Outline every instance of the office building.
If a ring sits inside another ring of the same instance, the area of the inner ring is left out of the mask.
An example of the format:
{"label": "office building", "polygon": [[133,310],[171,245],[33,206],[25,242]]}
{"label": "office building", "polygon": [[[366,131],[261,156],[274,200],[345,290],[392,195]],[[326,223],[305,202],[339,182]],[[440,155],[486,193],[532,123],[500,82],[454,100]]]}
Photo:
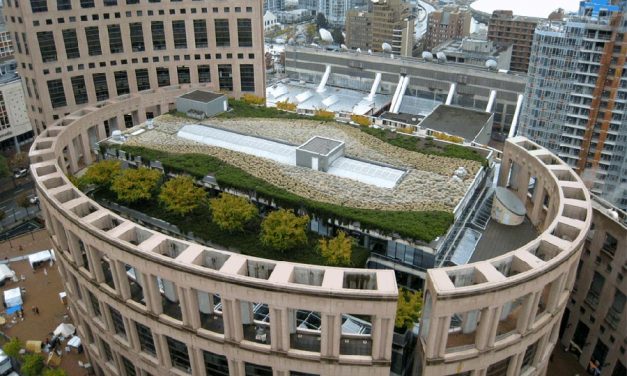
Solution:
{"label": "office building", "polygon": [[51,123],[74,111],[118,96],[166,86],[200,84],[209,89],[226,92],[236,97],[246,93],[264,96],[265,76],[263,60],[263,11],[262,0],[213,1],[199,2],[189,0],[164,3],[160,1],[116,0],[56,1],[35,0],[24,2],[6,0],[4,5],[7,27],[14,39],[18,69],[27,93],[26,99],[29,117],[37,134],[41,132]]}
{"label": "office building", "polygon": [[412,5],[402,0],[387,0],[374,3],[366,10],[362,8],[349,11],[346,20],[346,46],[352,49],[360,49],[365,52],[369,50],[382,52],[384,43],[390,46],[390,49],[384,52],[404,56],[412,56],[415,19]]}
{"label": "office building", "polygon": [[456,6],[447,5],[440,9],[436,9],[428,15],[427,28],[425,36],[425,49],[429,50],[438,45],[452,39],[460,39],[469,35],[472,14],[469,8]]}
{"label": "office building", "polygon": [[627,53],[627,46],[624,41],[627,30],[624,6],[611,5],[606,1],[598,1],[591,3],[583,3],[578,15],[570,17],[563,22],[544,22],[536,29],[524,105],[521,115],[521,127],[519,133],[537,141],[554,152],[576,169],[593,193],[599,195],[620,208],[627,208],[627,160],[626,156],[627,132],[627,79],[625,75],[625,61]]}
{"label": "office building", "polygon": [[497,46],[492,40],[486,40],[484,36],[473,34],[462,39],[455,39],[449,40],[433,48],[431,51],[436,57],[438,52],[442,52],[446,56],[446,61],[456,63],[474,65],[480,67],[486,67],[494,69],[509,70],[511,61],[513,45],[503,46],[504,45]]}
{"label": "office building", "polygon": [[488,28],[488,39],[493,41],[499,45],[507,46],[508,45],[513,45],[511,64],[511,70],[526,73],[528,68],[534,31],[540,19],[513,15],[512,11],[504,10],[498,10],[493,12],[490,18]]}
{"label": "office building", "polygon": [[20,151],[21,145],[30,141],[33,139],[33,131],[27,114],[27,110],[25,102],[24,93],[20,79],[16,72],[16,62],[13,60],[7,60],[0,64],[0,150],[12,149],[14,151]]}

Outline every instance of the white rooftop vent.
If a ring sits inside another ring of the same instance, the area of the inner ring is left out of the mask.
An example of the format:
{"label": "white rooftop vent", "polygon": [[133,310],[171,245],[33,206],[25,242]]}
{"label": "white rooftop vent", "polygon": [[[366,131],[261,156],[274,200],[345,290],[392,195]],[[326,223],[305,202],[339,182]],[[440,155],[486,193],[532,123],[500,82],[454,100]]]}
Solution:
{"label": "white rooftop vent", "polygon": [[438,52],[436,55],[438,62],[446,62],[447,58],[445,54],[442,52]]}
{"label": "white rooftop vent", "polygon": [[433,59],[433,54],[431,52],[427,51],[423,51],[421,55],[422,58],[426,61],[432,61]]}
{"label": "white rooftop vent", "polygon": [[619,215],[617,211],[615,209],[611,208],[609,209],[608,210],[608,216],[613,219],[616,220],[620,219],[619,218]]}
{"label": "white rooftop vent", "polygon": [[117,141],[123,141],[123,139],[122,132],[119,130],[114,130],[111,135],[112,135],[112,138]]}
{"label": "white rooftop vent", "polygon": [[385,52],[390,52],[392,51],[392,47],[389,43],[385,42],[383,43],[382,44],[382,50]]}
{"label": "white rooftop vent", "polygon": [[333,43],[333,38],[331,32],[323,28],[320,28],[319,33],[322,40],[323,41],[329,43]]}
{"label": "white rooftop vent", "polygon": [[490,59],[485,62],[486,69],[487,68],[491,70],[496,70],[498,65],[497,61],[493,60],[494,59]]}

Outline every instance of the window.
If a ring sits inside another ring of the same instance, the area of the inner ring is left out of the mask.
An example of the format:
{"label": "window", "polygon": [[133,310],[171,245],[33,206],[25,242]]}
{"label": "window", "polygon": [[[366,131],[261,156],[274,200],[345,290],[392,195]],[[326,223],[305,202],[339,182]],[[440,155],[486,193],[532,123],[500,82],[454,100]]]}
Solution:
{"label": "window", "polygon": [[65,47],[66,55],[68,59],[79,58],[80,54],[78,43],[76,29],[66,29],[62,31]]}
{"label": "window", "polygon": [[181,84],[186,84],[190,83],[190,71],[189,67],[177,67],[178,83]]}
{"label": "window", "polygon": [[102,54],[100,41],[99,30],[98,26],[85,27],[85,33],[87,42],[88,50],[88,54],[91,56],[96,56]]}
{"label": "window", "polygon": [[213,22],[215,22],[215,31],[216,47],[226,47],[230,46],[229,19],[217,19]]}
{"label": "window", "polygon": [[71,82],[74,95],[75,104],[83,104],[88,102],[88,98],[87,91],[85,87],[85,82],[83,76],[76,76],[71,78]]}
{"label": "window", "polygon": [[103,0],[104,5],[107,6],[117,6],[117,0]]}
{"label": "window", "polygon": [[168,86],[170,85],[169,69],[166,67],[158,67],[156,69],[158,85],[159,87]]}
{"label": "window", "polygon": [[203,358],[206,372],[207,376],[229,376],[229,371],[228,362],[225,356],[212,353],[207,351],[203,351]]}
{"label": "window", "polygon": [[150,328],[139,323],[135,323],[139,339],[140,347],[141,351],[145,352],[154,356],[156,356],[156,349],[153,336]]}
{"label": "window", "polygon": [[602,275],[597,272],[595,272],[585,301],[592,306],[595,307],[598,305],[600,295],[602,291],[605,279]]}
{"label": "window", "polygon": [[237,19],[238,33],[238,41],[239,47],[252,47],[252,28],[251,19]]}
{"label": "window", "polygon": [[170,357],[171,362],[173,366],[187,373],[191,373],[191,368],[189,356],[187,347],[184,343],[171,338],[166,336],[166,340]]}
{"label": "window", "polygon": [[117,95],[122,95],[130,93],[130,92],[127,73],[126,71],[116,71],[114,74],[115,78]]}
{"label": "window", "polygon": [[245,375],[248,376],[272,376],[273,372],[271,367],[261,365],[245,362]]}
{"label": "window", "polygon": [[197,48],[204,48],[208,47],[208,39],[206,21],[207,20],[201,19],[199,20],[194,20],[193,23],[194,28],[195,46]]}
{"label": "window", "polygon": [[123,52],[123,44],[121,36],[121,30],[119,24],[113,24],[107,26],[109,39],[110,51],[112,53],[119,53]]}
{"label": "window", "polygon": [[30,0],[31,8],[33,13],[43,12],[47,12],[48,10],[47,4],[47,0]]}
{"label": "window", "polygon": [[254,67],[252,64],[241,64],[240,67],[240,74],[241,92],[255,92]]}
{"label": "window", "polygon": [[108,343],[101,339],[102,348],[103,348],[106,361],[113,361],[113,355],[110,347],[108,344]]}
{"label": "window", "polygon": [[210,67],[209,65],[198,65],[197,69],[198,71],[198,79],[200,83],[206,83],[211,82]]}
{"label": "window", "polygon": [[44,62],[52,62],[57,61],[57,54],[54,39],[53,33],[50,31],[46,32],[37,32],[38,43],[43,63]]}
{"label": "window", "polygon": [[123,318],[119,311],[111,307],[109,307],[111,317],[115,333],[121,336],[126,339],[127,338],[126,331]]}
{"label": "window", "polygon": [[130,26],[130,34],[132,50],[134,52],[140,52],[145,50],[145,46],[144,41],[142,25],[141,23],[132,23],[128,26]]}
{"label": "window", "polygon": [[80,0],[81,9],[82,8],[93,8],[94,6],[94,0]]}
{"label": "window", "polygon": [[100,308],[99,302],[91,292],[88,292],[91,305],[95,315],[96,316],[98,317],[102,315]]}
{"label": "window", "polygon": [[218,64],[219,85],[219,89],[222,90],[233,91],[232,68],[231,64]]}
{"label": "window", "polygon": [[58,79],[56,80],[51,80],[47,82],[49,94],[51,102],[52,108],[56,108],[66,106],[67,104],[65,95],[62,80]]}
{"label": "window", "polygon": [[126,357],[122,356],[121,355],[122,364],[124,369],[127,376],[135,376],[137,375],[135,367],[132,362],[129,361]]}
{"label": "window", "polygon": [[70,10],[72,9],[71,4],[71,0],[57,0],[57,10],[61,11],[62,10]]}
{"label": "window", "polygon": [[95,90],[96,96],[96,100],[99,101],[105,100],[109,98],[109,94],[108,89],[106,75],[105,73],[97,73],[93,75],[93,82]]}
{"label": "window", "polygon": [[617,239],[607,232],[606,235],[602,250],[614,256],[618,245]]}
{"label": "window", "polygon": [[176,21],[172,21],[172,25],[174,45],[177,49],[183,48],[187,48],[186,32],[185,27],[185,21],[180,20]]}
{"label": "window", "polygon": [[166,43],[165,39],[164,26],[162,21],[152,21],[151,24],[152,41],[154,50],[162,50],[166,48]]}
{"label": "window", "polygon": [[136,69],[135,72],[136,76],[137,88],[138,91],[141,91],[150,89],[150,84],[149,80],[148,71],[147,69]]}

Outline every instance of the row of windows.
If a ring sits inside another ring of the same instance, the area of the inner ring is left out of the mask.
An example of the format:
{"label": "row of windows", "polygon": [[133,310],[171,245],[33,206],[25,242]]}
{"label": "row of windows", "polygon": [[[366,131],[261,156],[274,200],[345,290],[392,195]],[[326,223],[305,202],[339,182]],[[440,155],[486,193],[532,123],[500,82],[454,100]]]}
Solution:
{"label": "row of windows", "polygon": [[[67,100],[61,78],[47,81],[48,90],[51,102],[52,108],[57,108],[67,106]],[[245,92],[255,92],[255,85],[254,64],[240,64],[240,91]],[[75,104],[83,104],[89,101],[85,83],[85,76],[81,75],[70,78]],[[106,100],[111,96],[107,80],[106,73],[93,73],[92,78],[97,101]],[[219,90],[233,91],[232,64],[218,64]],[[130,94],[130,88],[127,71],[115,71],[114,75],[115,87],[115,96]],[[138,92],[151,89],[148,69],[135,69],[136,88]],[[170,67],[156,67],[157,87],[171,86]],[[198,83],[211,83],[211,70],[209,65],[197,65]],[[175,68],[179,84],[187,84],[191,83],[190,67],[180,66]]]}
{"label": "row of windows", "polygon": [[[53,31],[37,32],[37,38],[41,55],[43,62],[53,62],[58,60],[57,49],[55,43]],[[89,26],[84,29],[88,52],[88,56],[99,56],[103,54],[101,42],[100,30],[98,26]],[[75,59],[81,57],[76,29],[63,29],[62,34],[67,59]],[[214,23],[216,47],[231,47],[231,41],[229,19],[216,19]],[[153,50],[167,50],[167,43],[164,21],[152,21],[150,27]],[[237,26],[238,47],[253,47],[252,24],[251,19],[237,19]],[[120,25],[114,24],[106,26],[109,42],[109,53],[114,54],[124,52],[124,44]],[[184,20],[176,20],[171,23],[174,48],[179,49],[189,48],[187,39],[186,24]],[[145,46],[143,28],[141,23],[129,23],[131,51],[140,52],[145,50]],[[206,20],[193,20],[193,29],[196,48],[208,48],[208,36]],[[21,45],[17,48],[21,53]]]}
{"label": "row of windows", "polygon": [[[110,325],[113,332],[130,344],[130,335],[129,330],[135,330],[138,339],[140,351],[152,357],[158,357],[155,335],[149,327],[129,319],[125,319],[117,309],[107,305],[101,306],[94,294],[87,290],[89,305],[95,317],[102,321],[106,321],[103,316],[103,312],[108,312],[110,319]],[[172,366],[186,373],[192,373],[191,362],[188,346],[184,343],[168,336],[160,336],[159,339],[164,340],[167,346],[169,358]],[[207,375],[212,376],[229,376],[229,366],[227,358],[223,355],[213,353],[202,349],[202,359]],[[267,375],[272,376],[272,367],[245,362],[245,375],[256,376]],[[105,361],[115,364],[115,356],[109,344],[99,337],[100,352]],[[120,363],[126,375],[137,375],[137,370],[131,361],[119,354]],[[83,325],[87,342],[92,345],[96,345],[96,339],[89,325]],[[80,300],[84,297],[78,285],[77,278],[70,274],[71,281]],[[290,376],[317,376],[313,374],[291,371]]]}
{"label": "row of windows", "polygon": [[[33,13],[46,12],[48,11],[48,0],[30,0],[31,9]],[[56,10],[72,10],[72,4],[71,0],[56,0]],[[84,9],[94,8],[96,5],[94,0],[80,0],[80,7]],[[103,6],[118,6],[118,0],[103,0]],[[120,4],[132,5],[139,4],[141,0],[125,0],[120,2]],[[222,12],[229,13],[231,9],[230,7],[223,7]],[[241,7],[233,7],[234,12],[240,12],[242,11]],[[148,3],[161,3],[161,0],[148,0]],[[213,7],[213,12],[216,13],[219,11],[219,7]],[[252,12],[252,7],[246,7],[246,12]],[[7,4],[10,8],[12,5],[12,1],[8,0]],[[15,8],[19,7],[19,2],[15,0]],[[170,2],[182,2],[182,0],[170,0]],[[196,2],[201,0],[192,0]]]}

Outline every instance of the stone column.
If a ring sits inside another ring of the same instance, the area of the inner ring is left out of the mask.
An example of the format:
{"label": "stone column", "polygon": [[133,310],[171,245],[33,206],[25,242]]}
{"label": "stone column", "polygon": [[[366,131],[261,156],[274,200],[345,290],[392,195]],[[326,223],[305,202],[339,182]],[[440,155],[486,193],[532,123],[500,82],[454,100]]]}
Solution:
{"label": "stone column", "polygon": [[104,274],[102,268],[100,251],[96,250],[93,250],[90,246],[86,246],[86,252],[88,260],[90,264],[90,270],[94,277],[98,283],[102,283],[105,281]]}
{"label": "stone column", "polygon": [[184,326],[191,326],[190,319],[191,311],[190,313],[189,305],[187,297],[187,292],[188,290],[178,286],[177,287],[178,302],[181,310],[182,321]]}
{"label": "stone column", "polygon": [[535,185],[534,194],[532,198],[533,202],[533,208],[529,216],[531,221],[534,226],[538,226],[539,224],[540,215],[542,211],[545,194],[545,180],[541,178],[536,177],[536,181]]}
{"label": "stone column", "polygon": [[67,157],[69,161],[70,165],[70,173],[73,174],[77,172],[79,168],[78,167],[78,159],[75,147],[72,139],[67,145]]}
{"label": "stone column", "polygon": [[321,358],[337,358],[340,354],[341,326],[341,314],[326,314],[322,313],[322,322],[321,345]]}
{"label": "stone column", "polygon": [[238,300],[226,298],[222,295],[222,304],[224,327],[224,332],[225,338],[239,343],[243,337],[243,331],[242,324],[240,303]]}
{"label": "stone column", "polygon": [[87,131],[83,131],[85,132],[82,132],[80,138],[81,138],[83,153],[83,160],[85,164],[86,165],[90,165],[93,161],[92,155],[91,152],[91,147],[89,139],[89,136]]}
{"label": "stone column", "polygon": [[97,136],[99,141],[105,139],[107,136],[104,122],[99,122],[97,125]]}
{"label": "stone column", "polygon": [[289,348],[290,339],[289,338],[289,328],[288,309],[279,307],[275,308],[270,306],[270,325],[271,345],[272,351],[286,352]]}
{"label": "stone column", "polygon": [[161,299],[161,294],[158,288],[157,284],[157,280],[155,276],[151,274],[144,274],[145,285],[144,292],[145,297],[148,309],[157,315],[161,314],[163,309]]}
{"label": "stone column", "polygon": [[126,270],[125,264],[119,261],[111,261],[112,271],[116,288],[122,299],[126,301],[126,300],[131,298],[130,288],[127,275]]}

